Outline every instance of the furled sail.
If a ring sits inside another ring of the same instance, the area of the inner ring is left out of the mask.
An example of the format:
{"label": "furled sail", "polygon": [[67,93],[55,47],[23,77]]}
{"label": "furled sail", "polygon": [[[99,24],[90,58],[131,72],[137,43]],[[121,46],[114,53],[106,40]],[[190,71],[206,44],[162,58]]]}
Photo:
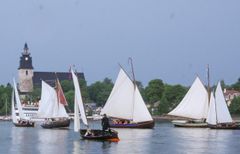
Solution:
{"label": "furled sail", "polygon": [[134,122],[138,122],[149,121],[153,120],[147,108],[139,91],[132,81],[124,71],[122,68],[121,68],[116,81],[109,97],[104,107],[101,112],[101,114],[107,114],[108,116],[117,118],[133,120]]}
{"label": "furled sail", "polygon": [[[82,99],[81,92],[77,76],[75,74],[71,68],[71,71],[72,75],[75,91],[75,104],[78,104],[74,106],[76,107],[75,108],[78,106],[80,111],[81,118],[84,124],[87,125],[88,125],[87,120],[85,113],[85,112]],[[78,109],[75,109],[76,113],[77,112],[78,112]],[[74,115],[78,116],[78,113],[77,113]]]}
{"label": "furled sail", "polygon": [[169,113],[167,114],[177,116],[190,118],[195,119],[205,119],[207,118],[208,108],[208,95],[207,91],[202,83],[198,77],[197,77],[189,90],[177,107]]}

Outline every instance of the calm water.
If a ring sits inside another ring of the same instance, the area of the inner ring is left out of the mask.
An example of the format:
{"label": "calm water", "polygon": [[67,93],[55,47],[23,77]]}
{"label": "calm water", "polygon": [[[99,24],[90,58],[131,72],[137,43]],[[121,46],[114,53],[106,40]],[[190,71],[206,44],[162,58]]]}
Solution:
{"label": "calm water", "polygon": [[[68,154],[77,154],[81,153],[92,154],[110,153],[119,154],[138,154],[167,153],[171,154],[178,153],[185,153],[194,154],[198,153],[225,154],[240,154],[240,130],[220,130],[179,128],[175,128],[169,123],[156,123],[155,129],[142,130],[140,129],[118,129],[120,140],[118,143],[104,142],[81,140],[78,133],[73,132],[73,127],[72,123],[70,129],[59,129],[55,130],[43,129],[38,125],[34,128],[15,128],[11,122],[0,122],[0,153],[5,154],[9,153],[14,154]],[[100,123],[95,122],[90,125],[93,128],[98,128]]]}

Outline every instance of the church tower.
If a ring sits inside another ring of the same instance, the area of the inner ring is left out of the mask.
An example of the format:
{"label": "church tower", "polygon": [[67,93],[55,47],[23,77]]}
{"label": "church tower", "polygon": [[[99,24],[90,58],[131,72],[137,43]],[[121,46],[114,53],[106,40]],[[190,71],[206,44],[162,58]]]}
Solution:
{"label": "church tower", "polygon": [[22,56],[20,58],[20,64],[18,69],[19,79],[19,89],[21,93],[25,93],[32,92],[33,90],[33,79],[32,81],[33,76],[33,72],[32,59],[28,50],[29,50],[27,43],[25,43],[24,48],[22,54]]}

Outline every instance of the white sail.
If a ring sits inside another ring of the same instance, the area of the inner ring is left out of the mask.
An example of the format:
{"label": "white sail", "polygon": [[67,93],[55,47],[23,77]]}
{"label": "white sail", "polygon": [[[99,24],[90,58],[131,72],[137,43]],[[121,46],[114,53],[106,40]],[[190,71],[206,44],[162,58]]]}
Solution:
{"label": "white sail", "polygon": [[80,128],[80,124],[79,111],[78,102],[77,104],[76,95],[74,98],[74,130],[75,132],[79,132]]}
{"label": "white sail", "polygon": [[137,86],[135,87],[133,82],[132,81],[124,71],[123,69],[120,69],[118,76],[110,95],[104,107],[101,112],[101,114],[106,114],[111,117],[115,117],[117,118],[133,120],[135,122],[151,121],[153,119],[152,118],[146,106],[138,89]]}
{"label": "white sail", "polygon": [[227,104],[224,97],[220,82],[219,81],[215,92],[216,104],[217,119],[217,123],[229,123],[233,122],[227,106]]}
{"label": "white sail", "polygon": [[17,119],[16,113],[14,105],[15,104],[14,101],[14,91],[12,91],[12,101],[11,99],[12,104],[10,105],[12,105],[11,110],[12,108],[11,112],[12,110],[12,119],[13,123],[17,123],[18,122]]}
{"label": "white sail", "polygon": [[71,68],[71,70],[72,75],[75,91],[75,103],[77,103],[80,111],[81,118],[84,124],[87,125],[88,125],[87,119],[86,117],[84,108],[82,99],[81,92],[77,76],[75,74]]}
{"label": "white sail", "polygon": [[218,124],[217,123],[216,119],[217,121],[216,113],[216,102],[214,97],[213,92],[211,93],[210,102],[208,114],[206,121],[208,124],[214,125]]}
{"label": "white sail", "polygon": [[17,106],[20,119],[26,119],[26,117],[23,112],[21,103],[19,95],[16,84],[15,79],[13,79],[13,84],[14,88],[13,86],[14,90],[14,91],[16,103]]}
{"label": "white sail", "polygon": [[48,85],[46,82],[42,81],[41,101],[40,101],[38,113],[38,116],[44,118],[50,118],[65,117],[69,117],[64,107],[61,103],[58,102],[57,95],[55,89]]}
{"label": "white sail", "polygon": [[204,119],[207,117],[208,109],[208,95],[207,91],[202,83],[198,77],[197,77],[189,90],[183,99],[176,108],[169,113],[167,114],[171,115],[185,117],[195,119]]}
{"label": "white sail", "polygon": [[134,108],[133,121],[136,122],[151,121],[153,120],[149,112],[141,95],[138,88],[137,89],[137,85],[136,87],[134,97]]}

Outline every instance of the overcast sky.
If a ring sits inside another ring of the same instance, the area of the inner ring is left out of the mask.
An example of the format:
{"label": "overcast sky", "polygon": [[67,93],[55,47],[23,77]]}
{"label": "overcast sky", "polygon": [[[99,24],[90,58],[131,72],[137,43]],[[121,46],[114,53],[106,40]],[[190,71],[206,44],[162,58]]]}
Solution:
{"label": "overcast sky", "polygon": [[17,77],[17,69],[19,65],[19,59],[25,43],[27,41],[33,60],[33,66],[36,71],[68,71],[70,65],[75,64],[77,70],[84,72],[88,84],[108,77],[115,81],[119,68],[118,63],[122,64],[127,71],[131,71],[128,63],[128,57],[132,57],[135,71],[136,79],[140,81],[145,85],[152,79],[161,78],[165,83],[174,84],[179,83],[185,85],[191,85],[197,73],[203,81],[206,82],[206,65],[210,63],[211,73],[211,82],[215,83],[219,80],[224,79],[227,84],[231,84],[237,81],[240,76],[240,0],[234,0],[119,0],[0,0],[0,49],[1,53],[0,68],[1,73],[0,84],[4,84],[12,81],[13,76]]}

